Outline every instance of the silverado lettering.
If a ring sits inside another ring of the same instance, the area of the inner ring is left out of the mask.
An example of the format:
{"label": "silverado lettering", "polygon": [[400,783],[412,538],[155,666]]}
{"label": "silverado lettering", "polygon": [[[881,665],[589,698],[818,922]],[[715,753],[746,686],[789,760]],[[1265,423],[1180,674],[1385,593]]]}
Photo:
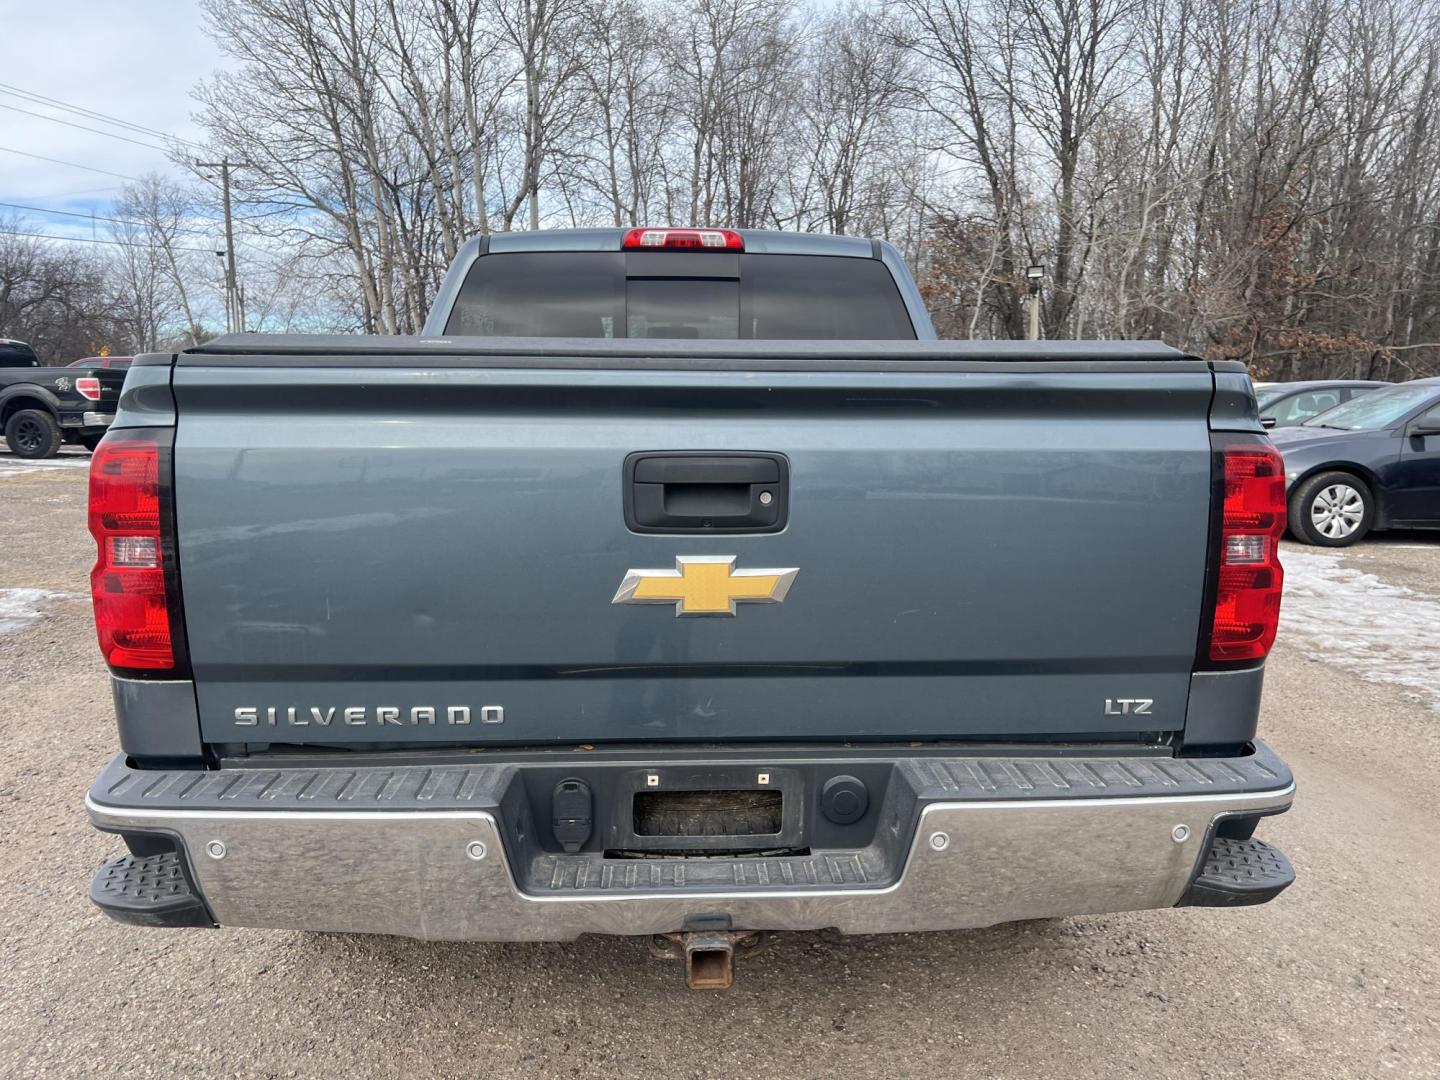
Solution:
{"label": "silverado lettering", "polygon": [[[407,709],[396,706],[299,707],[268,706],[264,707],[237,707],[234,711],[234,721],[237,726],[249,726],[286,724],[291,726],[330,725],[339,715],[343,723],[353,726],[363,726],[369,723],[401,725],[435,724],[439,722],[455,725],[468,725],[471,721],[470,706],[414,706]],[[481,710],[481,723],[503,723],[503,708],[499,706],[484,706]]]}

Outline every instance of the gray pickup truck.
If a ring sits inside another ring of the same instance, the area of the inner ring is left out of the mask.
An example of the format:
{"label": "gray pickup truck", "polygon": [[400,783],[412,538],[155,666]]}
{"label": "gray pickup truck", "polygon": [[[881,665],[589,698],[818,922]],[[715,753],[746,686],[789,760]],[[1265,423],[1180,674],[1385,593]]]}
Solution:
{"label": "gray pickup truck", "polygon": [[655,950],[686,959],[691,986],[727,986],[733,957],[783,929],[875,933],[979,927],[1011,920],[1178,906],[1263,903],[1294,879],[1284,855],[1253,835],[1259,820],[1291,806],[1292,773],[1255,735],[1264,664],[1278,620],[1285,480],[1242,366],[1195,359],[1153,342],[939,342],[897,252],[870,240],[751,231],[650,229],[528,233],[480,238],[460,252],[422,337],[233,336],[179,354],[138,357],[92,471],[90,522],[101,552],[93,579],[98,633],[112,676],[121,747],[86,799],[91,821],[129,847],[96,874],[90,895],[114,918],[143,925],[276,927],[468,940],[568,940],[585,933],[646,936]]}

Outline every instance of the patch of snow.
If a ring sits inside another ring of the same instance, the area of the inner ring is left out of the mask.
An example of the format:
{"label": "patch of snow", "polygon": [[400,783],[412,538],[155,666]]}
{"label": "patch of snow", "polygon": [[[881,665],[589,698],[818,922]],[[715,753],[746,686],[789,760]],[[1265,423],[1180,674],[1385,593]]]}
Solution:
{"label": "patch of snow", "polygon": [[90,455],[63,455],[48,459],[23,459],[8,454],[0,455],[0,478],[18,476],[37,471],[60,469],[89,468]]}
{"label": "patch of snow", "polygon": [[1431,551],[1436,550],[1436,544],[1410,543],[1397,543],[1385,542],[1374,545],[1375,551],[1351,551],[1346,557],[1352,559],[1373,559],[1381,557],[1384,552],[1396,550],[1416,550]]}
{"label": "patch of snow", "polygon": [[1285,577],[1279,638],[1311,659],[1339,665],[1367,681],[1394,684],[1406,689],[1440,711],[1440,601],[1411,589],[1386,583],[1375,575],[1341,565],[1341,556],[1287,551],[1282,555]]}
{"label": "patch of snow", "polygon": [[0,634],[17,632],[43,616],[48,605],[54,601],[71,598],[72,594],[32,588],[0,589]]}

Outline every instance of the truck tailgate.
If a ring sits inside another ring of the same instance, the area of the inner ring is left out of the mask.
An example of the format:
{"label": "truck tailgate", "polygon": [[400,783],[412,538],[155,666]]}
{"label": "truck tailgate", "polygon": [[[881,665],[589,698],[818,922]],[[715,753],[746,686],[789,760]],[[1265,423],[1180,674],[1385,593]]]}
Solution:
{"label": "truck tailgate", "polygon": [[[185,621],[205,741],[254,744],[543,743],[775,740],[1089,739],[1182,729],[1201,616],[1211,504],[1210,371],[1201,361],[870,365],[728,371],[681,363],[590,366],[443,363],[399,355],[383,362],[188,356],[175,368],[175,492]],[[640,534],[626,527],[624,461],[634,452],[775,453],[789,464],[789,521],[780,532],[733,535]],[[735,571],[796,570],[784,603],[738,603],[734,616],[679,618],[673,604],[612,604],[629,571],[675,568],[677,557],[733,558]]]}

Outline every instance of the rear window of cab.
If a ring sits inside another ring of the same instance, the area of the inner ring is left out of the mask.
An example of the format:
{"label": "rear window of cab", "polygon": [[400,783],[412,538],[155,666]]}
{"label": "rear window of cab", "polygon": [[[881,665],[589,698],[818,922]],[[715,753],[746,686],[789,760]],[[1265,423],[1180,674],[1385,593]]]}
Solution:
{"label": "rear window of cab", "polygon": [[891,272],[878,260],[853,257],[716,253],[537,252],[492,254],[477,258],[461,288],[445,331],[447,335],[593,338],[913,340],[916,335]]}

